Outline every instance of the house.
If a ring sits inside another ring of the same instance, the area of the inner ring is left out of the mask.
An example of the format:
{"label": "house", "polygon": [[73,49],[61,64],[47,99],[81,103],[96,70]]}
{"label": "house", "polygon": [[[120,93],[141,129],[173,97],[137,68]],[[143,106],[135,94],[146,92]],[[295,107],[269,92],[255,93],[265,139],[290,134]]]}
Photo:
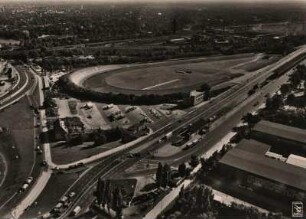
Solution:
{"label": "house", "polygon": [[85,130],[84,124],[82,122],[79,117],[68,117],[61,119],[57,119],[54,123],[54,139],[57,141],[68,141],[75,138],[79,138],[81,134],[82,135],[83,135]]}

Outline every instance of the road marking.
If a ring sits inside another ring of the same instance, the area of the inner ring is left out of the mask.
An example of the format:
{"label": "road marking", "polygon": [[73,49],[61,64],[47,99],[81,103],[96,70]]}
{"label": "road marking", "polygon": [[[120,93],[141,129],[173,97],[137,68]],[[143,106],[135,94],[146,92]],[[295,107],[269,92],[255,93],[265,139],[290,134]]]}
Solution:
{"label": "road marking", "polygon": [[1,209],[13,199],[18,193],[16,191],[7,201],[0,206],[0,210]]}
{"label": "road marking", "polygon": [[0,188],[4,182],[5,179],[7,174],[7,166],[8,166],[6,162],[5,157],[3,156],[4,155],[0,153],[0,161],[1,159],[4,166],[3,177],[1,181],[0,182]]}
{"label": "road marking", "polygon": [[170,81],[169,81],[158,84],[141,89],[144,90],[150,90],[150,89],[162,86],[168,84],[181,80],[182,79],[175,79]]}

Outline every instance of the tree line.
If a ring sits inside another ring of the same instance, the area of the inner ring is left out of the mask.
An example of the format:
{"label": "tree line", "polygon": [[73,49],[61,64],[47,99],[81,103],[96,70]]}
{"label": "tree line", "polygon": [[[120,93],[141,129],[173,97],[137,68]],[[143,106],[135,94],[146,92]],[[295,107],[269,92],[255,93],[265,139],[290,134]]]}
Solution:
{"label": "tree line", "polygon": [[108,92],[101,92],[88,89],[77,85],[70,81],[68,75],[61,77],[59,81],[59,85],[62,89],[62,90],[70,95],[83,99],[95,101],[99,102],[110,103],[130,104],[134,105],[145,104],[149,105],[163,103],[176,103],[181,100],[187,97],[189,92],[181,92],[169,94],[162,94],[164,95],[156,94],[143,94],[139,95]]}

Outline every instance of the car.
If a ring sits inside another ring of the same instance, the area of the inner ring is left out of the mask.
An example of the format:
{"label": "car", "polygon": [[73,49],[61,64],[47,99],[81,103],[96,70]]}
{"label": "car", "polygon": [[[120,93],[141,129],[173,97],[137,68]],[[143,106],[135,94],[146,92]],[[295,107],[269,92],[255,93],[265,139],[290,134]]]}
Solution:
{"label": "car", "polygon": [[74,196],[77,194],[74,192],[70,192],[69,196],[68,194],[69,198],[75,197]]}
{"label": "car", "polygon": [[24,183],[20,189],[17,191],[20,193],[24,192],[29,186],[29,184],[28,183]]}
{"label": "car", "polygon": [[79,167],[84,166],[84,163],[82,162],[80,162],[76,164],[75,167]]}
{"label": "car", "polygon": [[43,219],[46,219],[51,217],[51,213],[49,212],[46,213],[40,217]]}
{"label": "car", "polygon": [[255,107],[259,105],[259,102],[258,101],[254,103],[253,106]]}
{"label": "car", "polygon": [[30,184],[33,180],[33,177],[28,177],[26,181],[26,183]]}
{"label": "car", "polygon": [[67,196],[63,196],[60,200],[60,202],[64,204],[68,201],[69,197]]}

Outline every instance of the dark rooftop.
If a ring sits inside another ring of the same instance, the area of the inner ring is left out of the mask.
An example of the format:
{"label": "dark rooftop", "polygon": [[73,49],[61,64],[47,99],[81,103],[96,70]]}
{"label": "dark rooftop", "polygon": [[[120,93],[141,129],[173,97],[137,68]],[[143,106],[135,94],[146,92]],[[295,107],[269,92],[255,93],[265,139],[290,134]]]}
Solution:
{"label": "dark rooftop", "polygon": [[265,120],[262,120],[256,124],[253,130],[256,131],[261,132],[279,137],[288,139],[294,141],[303,142],[301,143],[306,143],[306,130],[301,129],[289,126],[284,125],[277,123],[270,122]]}
{"label": "dark rooftop", "polygon": [[220,163],[251,173],[258,176],[290,186],[302,190],[306,190],[306,173],[305,169],[291,165],[281,161],[271,158],[266,157],[265,153],[269,150],[270,146],[253,140],[243,140],[237,147],[231,150],[221,159]]}

